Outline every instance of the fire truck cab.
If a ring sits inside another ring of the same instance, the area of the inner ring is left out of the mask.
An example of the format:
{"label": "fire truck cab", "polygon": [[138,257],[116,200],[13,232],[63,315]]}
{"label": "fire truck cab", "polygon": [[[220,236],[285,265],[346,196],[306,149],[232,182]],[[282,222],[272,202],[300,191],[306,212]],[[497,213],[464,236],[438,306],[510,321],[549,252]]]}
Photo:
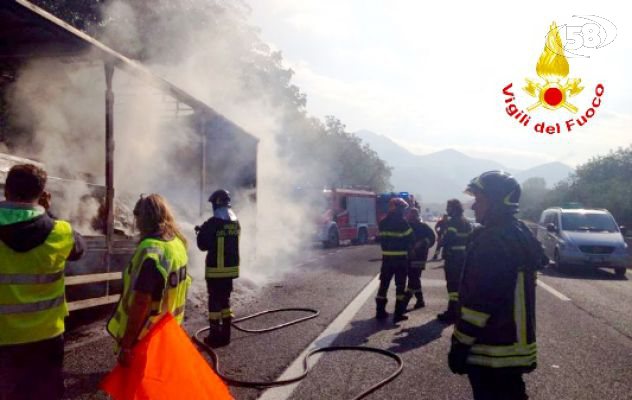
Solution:
{"label": "fire truck cab", "polygon": [[320,216],[317,235],[318,239],[326,247],[337,247],[341,241],[350,241],[356,244],[363,244],[375,239],[378,231],[376,217],[376,193],[368,191],[344,189],[323,190],[325,202],[325,210]]}

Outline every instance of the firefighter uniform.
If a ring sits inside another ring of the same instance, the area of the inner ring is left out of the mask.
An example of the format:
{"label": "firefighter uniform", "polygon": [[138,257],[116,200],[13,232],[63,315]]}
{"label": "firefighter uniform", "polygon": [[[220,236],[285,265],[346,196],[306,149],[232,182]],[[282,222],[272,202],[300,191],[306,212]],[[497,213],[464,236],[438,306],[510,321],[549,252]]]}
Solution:
{"label": "firefighter uniform", "polygon": [[445,225],[445,233],[442,240],[443,244],[444,266],[448,296],[448,308],[446,312],[437,316],[441,319],[451,322],[455,320],[458,315],[459,289],[459,284],[465,258],[465,254],[468,237],[472,230],[471,225],[465,218],[459,215],[454,215],[449,218]]}
{"label": "firefighter uniform", "polygon": [[51,218],[42,207],[19,203],[0,202],[0,398],[21,399],[60,399],[63,394],[63,379],[62,374],[64,351],[63,333],[65,328],[63,319],[69,314],[65,298],[64,272],[66,260],[78,260],[86,250],[81,235],[75,233],[69,223]]}
{"label": "firefighter uniform", "polygon": [[408,264],[408,251],[413,239],[413,232],[408,222],[404,219],[402,211],[394,211],[388,213],[386,217],[380,221],[379,226],[378,239],[381,245],[382,253],[382,265],[380,275],[380,284],[376,298],[376,305],[377,309],[376,318],[383,319],[387,316],[385,309],[387,301],[387,293],[390,282],[393,277],[395,278],[396,292],[396,298],[394,318],[395,322],[402,320],[407,319],[404,315],[406,307],[405,296],[405,292]]}
{"label": "firefighter uniform", "polygon": [[[528,400],[522,375],[535,369],[537,364],[536,323],[535,297],[536,291],[536,272],[548,262],[540,244],[525,225],[514,217],[518,209],[520,187],[513,177],[501,171],[490,171],[472,181],[466,190],[478,197],[473,207],[483,227],[474,232],[468,247],[459,293],[461,312],[453,332],[451,349],[448,358],[450,369],[459,374],[468,373],[475,400]],[[479,205],[479,197],[484,197],[487,207]]]}
{"label": "firefighter uniform", "polygon": [[208,314],[210,329],[207,344],[216,347],[230,344],[231,323],[233,315],[230,304],[230,298],[233,288],[233,280],[239,276],[239,268],[240,262],[239,249],[240,225],[232,211],[228,210],[233,218],[224,219],[214,215],[202,225],[198,233],[197,240],[199,249],[207,252],[205,273],[208,292]]}
{"label": "firefighter uniform", "polygon": [[425,267],[428,255],[428,250],[435,244],[435,235],[432,229],[426,224],[420,221],[418,217],[415,220],[409,219],[408,221],[413,231],[414,240],[409,252],[408,273],[408,281],[405,293],[405,301],[407,305],[411,298],[415,296],[417,300],[414,308],[420,308],[425,306],[421,284],[421,275]]}
{"label": "firefighter uniform", "polygon": [[[140,242],[131,261],[123,274],[123,291],[115,312],[107,325],[107,330],[119,345],[126,331],[129,317],[128,313],[133,303],[136,291],[141,289],[142,274],[151,270],[154,275],[161,278],[160,292],[156,295],[152,295],[150,314],[136,340],[141,340],[158,321],[168,312],[172,314],[178,323],[182,323],[184,316],[187,290],[191,283],[191,279],[187,272],[188,259],[186,246],[178,237],[167,241],[156,238],[146,238]],[[152,276],[148,274],[144,276]]]}
{"label": "firefighter uniform", "polygon": [[[536,367],[537,351],[535,332],[535,300],[536,270],[541,267],[541,249],[524,224],[513,218],[499,221],[493,225],[477,230],[467,254],[460,291],[461,314],[454,331],[453,338],[461,344],[469,347],[467,362],[472,373],[474,390],[489,391],[488,385],[499,384],[493,382],[495,377],[503,376],[498,371],[509,371],[519,374],[532,371]],[[505,398],[518,399],[527,398],[520,394],[507,395]]]}

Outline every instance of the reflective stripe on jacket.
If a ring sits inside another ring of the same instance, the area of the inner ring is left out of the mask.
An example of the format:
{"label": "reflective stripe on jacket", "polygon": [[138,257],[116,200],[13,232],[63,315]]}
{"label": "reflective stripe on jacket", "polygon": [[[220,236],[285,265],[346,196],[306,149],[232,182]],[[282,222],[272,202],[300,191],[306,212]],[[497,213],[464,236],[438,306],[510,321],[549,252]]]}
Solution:
{"label": "reflective stripe on jacket", "polygon": [[442,240],[445,256],[449,257],[453,255],[464,254],[468,240],[468,237],[472,230],[471,225],[465,218],[461,217],[458,218],[450,217],[445,226],[445,233]]}
{"label": "reflective stripe on jacket", "polygon": [[486,227],[476,232],[467,253],[459,294],[461,308],[460,317],[455,326],[453,337],[462,343],[471,346],[467,362],[472,365],[490,368],[513,368],[526,372],[533,370],[537,362],[537,349],[535,329],[535,296],[536,274],[541,248],[526,226],[513,218],[508,217],[503,221],[490,227]]}
{"label": "reflective stripe on jacket", "polygon": [[395,213],[389,213],[379,224],[378,239],[381,245],[383,257],[387,257],[407,258],[409,249],[413,239],[413,230],[403,216]]}
{"label": "reflective stripe on jacket", "polygon": [[216,217],[212,217],[202,225],[197,238],[198,247],[200,250],[207,251],[205,277],[208,278],[237,278],[239,274],[240,257],[239,252],[239,241],[241,230],[240,225],[238,221],[228,221]]}
{"label": "reflective stripe on jacket", "polygon": [[115,312],[107,325],[108,332],[119,342],[124,336],[129,318],[128,311],[133,303],[135,293],[133,289],[140,273],[143,262],[147,259],[153,259],[156,267],[165,280],[165,286],[161,299],[157,301],[152,300],[150,316],[146,322],[137,339],[142,339],[155,323],[161,319],[167,312],[171,313],[179,323],[183,322],[187,290],[191,283],[191,279],[187,272],[188,257],[186,248],[183,242],[177,237],[169,241],[150,238],[144,239],[139,245],[129,265],[123,273],[123,291]]}
{"label": "reflective stripe on jacket", "polygon": [[[73,232],[70,224],[64,221],[54,221],[53,229],[43,243],[26,252],[16,252],[0,240],[0,345],[29,343],[56,337],[64,332],[64,318],[69,314],[65,298],[64,272],[66,261],[74,246]],[[24,209],[15,211],[22,214],[16,218],[31,218]],[[11,212],[7,210],[5,217]]]}

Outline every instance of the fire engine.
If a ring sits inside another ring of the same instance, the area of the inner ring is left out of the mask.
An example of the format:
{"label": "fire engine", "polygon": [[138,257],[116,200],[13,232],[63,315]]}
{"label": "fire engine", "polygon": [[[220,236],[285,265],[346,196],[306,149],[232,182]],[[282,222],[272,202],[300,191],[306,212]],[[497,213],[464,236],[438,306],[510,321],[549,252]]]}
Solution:
{"label": "fire engine", "polygon": [[341,241],[350,241],[356,244],[364,244],[375,239],[378,231],[376,216],[376,202],[377,196],[375,192],[361,190],[341,189],[323,190],[323,195],[325,203],[324,211],[319,217],[317,223],[317,238],[326,247],[337,247]]}

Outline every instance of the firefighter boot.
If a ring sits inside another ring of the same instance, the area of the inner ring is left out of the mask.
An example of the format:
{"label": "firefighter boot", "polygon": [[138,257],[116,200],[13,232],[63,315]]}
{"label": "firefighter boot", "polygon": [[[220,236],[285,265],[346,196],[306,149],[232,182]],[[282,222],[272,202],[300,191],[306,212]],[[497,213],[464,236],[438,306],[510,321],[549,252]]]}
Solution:
{"label": "firefighter boot", "polygon": [[408,316],[404,315],[406,311],[406,307],[407,303],[403,299],[401,300],[397,300],[395,306],[395,310],[393,318],[393,323],[397,323],[401,321],[408,320]]}
{"label": "firefighter boot", "polygon": [[224,317],[226,318],[222,318],[221,335],[221,345],[224,346],[229,345],[231,340],[231,329],[232,317]]}
{"label": "firefighter boot", "polygon": [[415,304],[414,309],[417,309],[425,307],[425,303],[424,299],[423,294],[422,292],[417,292],[416,294],[415,292],[416,299],[417,299]]}
{"label": "firefighter boot", "polygon": [[412,298],[412,292],[408,291],[406,291],[404,295],[404,299],[402,300],[404,313],[408,312],[407,308],[409,303]]}
{"label": "firefighter boot", "polygon": [[210,320],[209,323],[209,332],[208,336],[204,339],[204,343],[210,347],[215,348],[222,346],[221,334],[222,336],[222,327],[220,324],[220,320]]}
{"label": "firefighter boot", "polygon": [[383,298],[376,298],[376,319],[380,320],[384,320],[388,317],[388,313],[387,313],[385,308],[387,303],[387,299]]}
{"label": "firefighter boot", "polygon": [[448,304],[448,309],[444,312],[442,313],[437,315],[437,319],[443,322],[450,324],[452,324],[456,322],[458,316],[457,312],[458,306],[457,307],[458,302],[450,300]]}

